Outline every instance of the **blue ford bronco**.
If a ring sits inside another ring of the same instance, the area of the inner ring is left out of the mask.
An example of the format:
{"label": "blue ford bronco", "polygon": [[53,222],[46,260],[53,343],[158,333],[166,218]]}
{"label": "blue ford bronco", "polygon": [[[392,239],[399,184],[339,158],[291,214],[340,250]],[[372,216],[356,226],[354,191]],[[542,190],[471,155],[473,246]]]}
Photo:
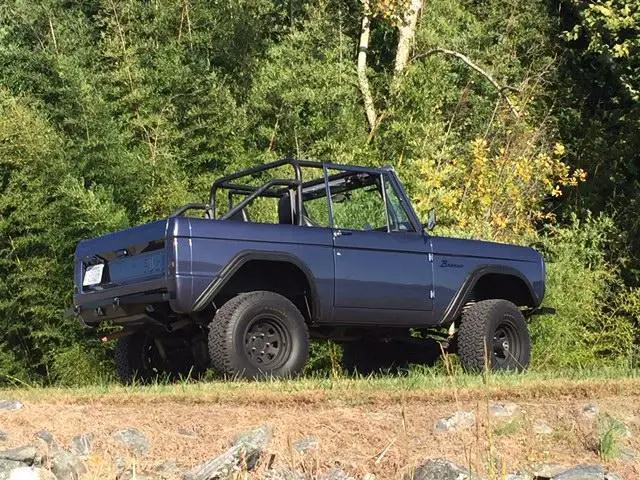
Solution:
{"label": "blue ford bronco", "polygon": [[393,168],[368,168],[286,158],[223,177],[213,182],[208,204],[187,204],[163,219],[78,243],[75,255],[74,312],[86,326],[95,327],[104,322],[122,328],[110,337],[118,339],[115,352],[118,375],[125,382],[149,380],[158,374],[193,374],[212,367],[221,375],[245,378],[298,375],[307,362],[310,339],[331,339],[343,345],[345,368],[365,372],[406,360],[421,352],[439,350],[442,345],[458,354],[466,370],[526,369],[531,355],[527,318],[539,312],[545,289],[545,263],[533,248],[430,235],[434,216],[426,226],[418,218]]}

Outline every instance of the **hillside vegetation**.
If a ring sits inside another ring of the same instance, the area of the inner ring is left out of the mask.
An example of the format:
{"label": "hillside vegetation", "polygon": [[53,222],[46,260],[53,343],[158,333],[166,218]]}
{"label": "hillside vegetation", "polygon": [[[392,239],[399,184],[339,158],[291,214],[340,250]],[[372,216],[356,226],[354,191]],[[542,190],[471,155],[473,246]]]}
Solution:
{"label": "hillside vegetation", "polygon": [[[627,368],[639,365],[640,274],[640,169],[637,158],[640,142],[640,8],[634,0],[579,1],[455,0],[208,0],[4,0],[0,8],[0,384],[91,383],[110,375],[109,348],[62,313],[72,299],[72,257],[76,241],[154,219],[189,201],[203,201],[211,181],[222,174],[287,155],[367,165],[393,164],[403,179],[421,216],[435,208],[440,220],[435,234],[476,237],[538,246],[549,260],[547,300],[559,313],[533,322],[534,370],[607,364]],[[316,347],[310,368],[332,369],[329,346]]]}

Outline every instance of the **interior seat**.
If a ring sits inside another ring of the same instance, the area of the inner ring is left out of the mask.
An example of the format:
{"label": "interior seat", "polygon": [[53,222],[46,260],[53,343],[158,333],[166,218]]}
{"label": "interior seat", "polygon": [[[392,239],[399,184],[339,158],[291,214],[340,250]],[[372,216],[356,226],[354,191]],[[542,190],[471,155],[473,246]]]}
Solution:
{"label": "interior seat", "polygon": [[[290,194],[286,194],[282,196],[278,202],[278,212],[279,224],[283,224],[298,225],[299,214],[295,206],[296,202],[291,202]],[[302,209],[302,225],[307,226],[313,226],[315,225],[308,216],[303,204]]]}
{"label": "interior seat", "polygon": [[238,221],[249,222],[251,221],[245,209],[243,208],[227,219],[233,221]]}

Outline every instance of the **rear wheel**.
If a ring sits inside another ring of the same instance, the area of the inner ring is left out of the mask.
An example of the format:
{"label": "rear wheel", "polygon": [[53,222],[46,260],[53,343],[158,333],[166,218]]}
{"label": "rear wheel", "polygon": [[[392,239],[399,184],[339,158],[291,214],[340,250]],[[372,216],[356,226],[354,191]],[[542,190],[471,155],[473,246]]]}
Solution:
{"label": "rear wheel", "polygon": [[152,337],[142,332],[138,332],[124,337],[118,338],[115,351],[116,372],[118,377],[123,383],[128,384],[135,382],[147,383],[162,372],[162,360],[159,352]]}
{"label": "rear wheel", "polygon": [[528,367],[530,360],[531,343],[526,320],[517,306],[507,300],[485,300],[472,305],[463,312],[458,333],[457,343],[458,353],[464,368],[470,371],[481,371],[486,368],[490,370],[523,370]]}
{"label": "rear wheel", "polygon": [[[198,378],[205,370],[208,364],[208,358],[206,350],[206,337],[191,333],[184,335],[176,334],[161,336],[156,336],[140,331],[118,339],[115,350],[116,372],[120,380],[127,385],[134,382],[147,383],[157,378],[164,380],[172,380],[180,378]],[[205,342],[205,349],[201,347]]]}
{"label": "rear wheel", "polygon": [[256,378],[266,376],[280,377],[295,376],[301,372],[307,360],[309,347],[309,336],[304,317],[293,303],[282,295],[266,291],[257,291],[238,295],[227,302],[219,309],[209,327],[209,354],[213,368],[222,375],[244,378]]}

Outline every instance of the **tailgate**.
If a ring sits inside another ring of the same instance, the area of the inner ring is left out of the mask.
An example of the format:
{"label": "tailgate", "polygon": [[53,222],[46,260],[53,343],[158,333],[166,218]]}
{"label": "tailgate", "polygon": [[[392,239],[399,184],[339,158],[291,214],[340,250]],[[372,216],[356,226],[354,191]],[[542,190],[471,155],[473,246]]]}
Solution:
{"label": "tailgate", "polygon": [[75,272],[74,276],[76,303],[81,305],[83,297],[102,298],[115,295],[125,295],[141,292],[152,287],[160,289],[166,287],[167,257],[166,246],[167,224],[168,220],[165,219],[81,242],[77,246],[75,256]]}

